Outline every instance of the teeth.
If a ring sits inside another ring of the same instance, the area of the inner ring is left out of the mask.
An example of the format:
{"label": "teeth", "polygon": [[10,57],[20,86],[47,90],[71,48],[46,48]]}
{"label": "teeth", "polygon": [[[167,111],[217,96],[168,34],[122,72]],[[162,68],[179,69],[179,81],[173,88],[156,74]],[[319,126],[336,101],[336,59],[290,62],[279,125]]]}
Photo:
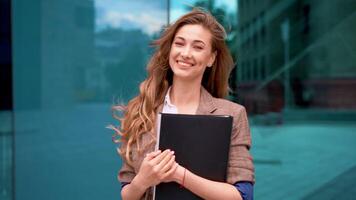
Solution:
{"label": "teeth", "polygon": [[180,65],[189,67],[193,65],[192,64],[179,61],[178,60],[178,64],[180,64]]}

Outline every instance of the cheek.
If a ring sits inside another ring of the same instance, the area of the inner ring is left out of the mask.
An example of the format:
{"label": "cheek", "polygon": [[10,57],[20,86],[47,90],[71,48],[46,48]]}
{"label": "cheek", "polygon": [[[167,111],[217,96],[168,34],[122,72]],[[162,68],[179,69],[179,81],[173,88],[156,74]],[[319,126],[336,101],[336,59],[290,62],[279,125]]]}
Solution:
{"label": "cheek", "polygon": [[176,60],[177,54],[178,54],[174,48],[172,48],[169,54],[169,62],[174,62],[175,58]]}
{"label": "cheek", "polygon": [[173,51],[170,51],[169,56],[169,64],[171,67],[174,63],[175,62],[174,55]]}
{"label": "cheek", "polygon": [[200,60],[201,64],[207,65],[207,64],[209,61],[210,57],[207,55],[202,55],[199,60]]}

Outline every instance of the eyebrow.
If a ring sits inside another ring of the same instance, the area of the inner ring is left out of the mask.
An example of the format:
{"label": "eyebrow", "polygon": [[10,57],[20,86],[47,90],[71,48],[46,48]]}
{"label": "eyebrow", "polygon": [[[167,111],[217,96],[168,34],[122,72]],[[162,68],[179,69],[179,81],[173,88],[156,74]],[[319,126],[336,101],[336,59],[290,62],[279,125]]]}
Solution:
{"label": "eyebrow", "polygon": [[[205,47],[205,43],[201,40],[193,40],[193,43],[202,43]],[[185,41],[185,38],[181,37],[182,36],[178,36],[174,38],[176,39],[180,39]]]}

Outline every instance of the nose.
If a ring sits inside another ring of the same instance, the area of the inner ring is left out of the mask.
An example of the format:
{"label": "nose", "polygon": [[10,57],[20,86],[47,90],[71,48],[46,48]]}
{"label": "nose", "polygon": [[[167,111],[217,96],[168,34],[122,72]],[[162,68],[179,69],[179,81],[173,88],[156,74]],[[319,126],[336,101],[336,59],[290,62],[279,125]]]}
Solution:
{"label": "nose", "polygon": [[185,58],[190,58],[191,56],[191,49],[189,45],[188,45],[184,47],[181,52],[181,56]]}

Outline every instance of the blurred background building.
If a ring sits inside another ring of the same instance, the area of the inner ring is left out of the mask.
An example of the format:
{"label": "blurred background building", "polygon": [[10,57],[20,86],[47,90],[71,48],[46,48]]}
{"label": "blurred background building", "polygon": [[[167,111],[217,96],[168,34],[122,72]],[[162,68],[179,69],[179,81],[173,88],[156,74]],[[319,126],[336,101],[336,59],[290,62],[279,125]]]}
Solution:
{"label": "blurred background building", "polygon": [[354,0],[336,1],[298,0],[263,1],[259,2],[246,0],[241,0],[239,10],[239,31],[240,35],[239,48],[239,71],[238,76],[240,92],[237,92],[239,98],[246,106],[251,113],[279,112],[286,107],[294,109],[298,108],[317,108],[330,110],[339,109],[347,110],[356,108],[355,92],[350,92],[356,83],[355,49],[356,43],[355,36],[356,30],[354,26],[356,5]]}
{"label": "blurred background building", "polygon": [[125,103],[137,94],[139,83],[146,77],[145,66],[153,51],[150,43],[159,36],[163,28],[194,7],[201,7],[211,12],[225,28],[227,32],[226,40],[235,61],[235,66],[230,78],[231,91],[228,98],[245,106],[248,112],[253,142],[252,152],[256,169],[255,199],[353,199],[356,194],[356,89],[356,0],[164,0],[119,0],[79,0],[75,1],[13,0],[0,0],[0,199],[8,200],[21,199],[117,199],[120,195],[120,186],[116,177],[121,161],[115,150],[116,146],[111,140],[112,132],[104,128],[109,124],[120,125],[111,116],[111,106],[118,103]]}

